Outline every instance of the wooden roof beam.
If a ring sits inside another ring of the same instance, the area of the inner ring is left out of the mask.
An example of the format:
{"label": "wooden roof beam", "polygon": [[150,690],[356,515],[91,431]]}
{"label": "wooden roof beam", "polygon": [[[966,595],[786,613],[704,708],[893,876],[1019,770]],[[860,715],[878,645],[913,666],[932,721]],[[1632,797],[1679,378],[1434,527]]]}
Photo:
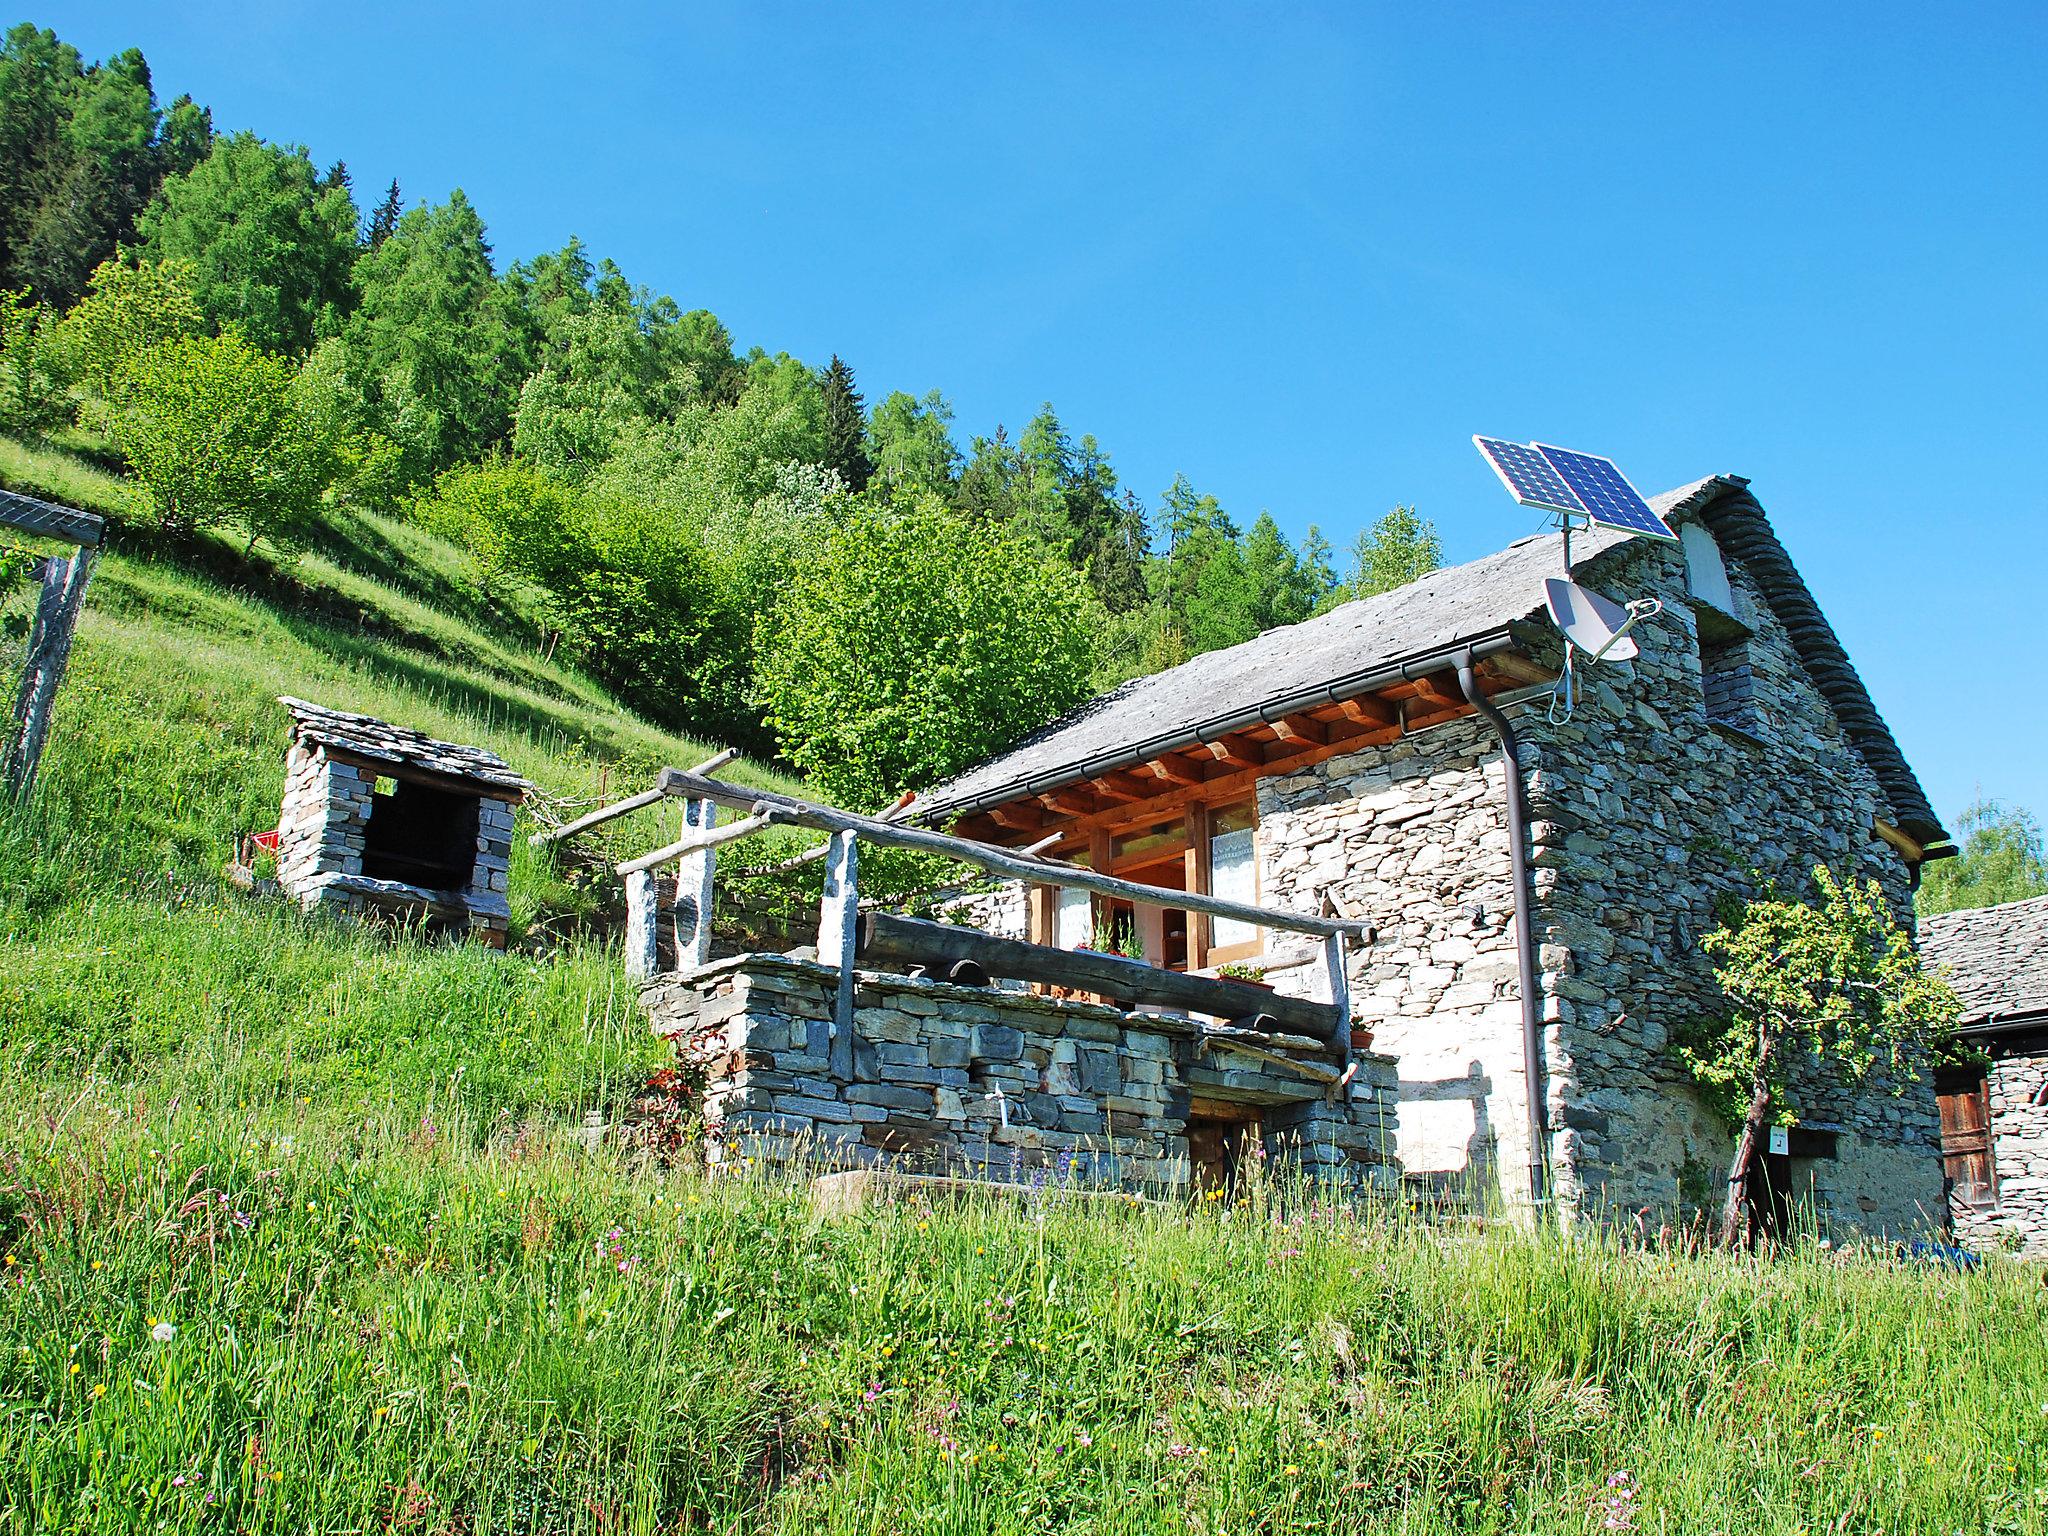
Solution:
{"label": "wooden roof beam", "polygon": [[[1201,768],[1176,754],[1166,754],[1143,765],[1141,771],[1149,771],[1156,780],[1169,784],[1190,787],[1201,784],[1204,780],[1204,774]],[[1154,784],[1153,788],[1155,793],[1158,786]]]}
{"label": "wooden roof beam", "polygon": [[1264,766],[1267,760],[1262,747],[1240,734],[1234,733],[1218,740],[1202,744],[1203,748],[1217,761],[1237,769],[1254,769]]}
{"label": "wooden roof beam", "polygon": [[1308,715],[1298,713],[1285,716],[1270,723],[1279,739],[1293,747],[1327,745],[1331,738],[1329,727]]}
{"label": "wooden roof beam", "polygon": [[1337,706],[1344,719],[1358,725],[1379,728],[1398,728],[1401,722],[1398,708],[1375,695],[1340,700]]}
{"label": "wooden roof beam", "polygon": [[1128,801],[1143,800],[1157,791],[1155,785],[1126,770],[1112,770],[1092,777],[1086,782],[1098,795],[1111,800]]}
{"label": "wooden roof beam", "polygon": [[1044,825],[1046,819],[1043,810],[1034,803],[1020,801],[992,807],[985,813],[989,819],[1004,828],[1016,831],[1036,831]]}
{"label": "wooden roof beam", "polygon": [[1104,808],[1101,799],[1083,786],[1075,785],[1044,792],[1037,797],[1044,805],[1063,815],[1090,816]]}

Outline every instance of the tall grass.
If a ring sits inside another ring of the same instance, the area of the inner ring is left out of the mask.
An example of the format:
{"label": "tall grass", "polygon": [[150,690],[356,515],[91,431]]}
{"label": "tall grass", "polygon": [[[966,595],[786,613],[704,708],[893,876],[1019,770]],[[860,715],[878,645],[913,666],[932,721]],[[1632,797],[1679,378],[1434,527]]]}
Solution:
{"label": "tall grass", "polygon": [[[107,1083],[14,1112],[0,1213],[8,1234],[0,1296],[0,1465],[11,1469],[0,1515],[16,1529],[486,1530],[1141,1531],[2041,1530],[2048,1519],[2043,1295],[2029,1273],[1904,1272],[1878,1257],[1810,1251],[1772,1261],[1676,1260],[1603,1242],[1497,1231],[1475,1239],[1276,1202],[1205,1210],[988,1197],[932,1210],[905,1203],[822,1224],[794,1184],[764,1175],[706,1182],[508,1122],[444,1087],[344,1116],[318,1092],[230,1116],[208,1103]],[[247,1077],[228,1051],[217,1099]]]}

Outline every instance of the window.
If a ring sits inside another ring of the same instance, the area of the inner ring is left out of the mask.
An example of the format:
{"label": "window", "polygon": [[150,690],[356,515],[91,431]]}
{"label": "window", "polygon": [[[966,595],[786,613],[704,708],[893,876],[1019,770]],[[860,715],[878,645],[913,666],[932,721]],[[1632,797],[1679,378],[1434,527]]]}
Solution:
{"label": "window", "polygon": [[1990,1124],[1987,1077],[1981,1068],[1945,1069],[1936,1075],[1944,1172],[1956,1200],[1982,1209],[1997,1205],[1996,1174]]}
{"label": "window", "polygon": [[[1256,803],[1248,800],[1221,807],[1190,806],[1185,812],[1111,834],[1096,830],[1090,851],[1072,856],[1073,862],[1168,892],[1194,890],[1252,904],[1259,900]],[[1045,885],[1031,903],[1030,933],[1034,941],[1064,948],[1113,948],[1170,969],[1196,969],[1257,956],[1264,951],[1263,931],[1250,923],[1197,917],[1173,906],[1152,907]]]}
{"label": "window", "polygon": [[[1209,819],[1208,894],[1251,905],[1258,901],[1257,821],[1255,805],[1250,801],[1212,811]],[[1210,961],[1224,962],[1263,952],[1263,934],[1257,926],[1243,921],[1218,917],[1210,919]]]}

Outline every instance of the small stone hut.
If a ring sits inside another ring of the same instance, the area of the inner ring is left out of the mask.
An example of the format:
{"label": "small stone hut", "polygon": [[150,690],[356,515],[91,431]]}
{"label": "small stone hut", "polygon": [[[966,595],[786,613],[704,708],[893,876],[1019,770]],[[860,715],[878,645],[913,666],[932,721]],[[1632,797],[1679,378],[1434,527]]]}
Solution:
{"label": "small stone hut", "polygon": [[531,786],[501,759],[482,749],[441,741],[372,717],[335,711],[290,696],[281,698],[293,721],[277,846],[279,886],[302,905],[387,913],[461,932],[501,948],[509,926],[507,879],[514,810]]}
{"label": "small stone hut", "polygon": [[2048,896],[1982,909],[1941,914],[1924,920],[1920,937],[1927,961],[1943,969],[1964,1005],[1959,1034],[1985,1056],[1984,1064],[1945,1069],[1938,1078],[1943,1154],[1951,1215],[1958,1238],[1976,1248],[2011,1248],[2032,1257],[2048,1257]]}

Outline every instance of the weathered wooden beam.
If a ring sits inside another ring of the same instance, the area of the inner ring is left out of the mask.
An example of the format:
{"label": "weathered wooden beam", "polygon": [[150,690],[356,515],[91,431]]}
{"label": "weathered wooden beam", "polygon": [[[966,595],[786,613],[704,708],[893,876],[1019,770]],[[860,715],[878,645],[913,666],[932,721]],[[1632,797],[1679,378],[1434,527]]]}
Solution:
{"label": "weathered wooden beam", "polygon": [[1119,1000],[1182,1008],[1228,1020],[1265,1014],[1294,1031],[1328,1043],[1337,1029],[1336,1015],[1327,1003],[1283,995],[1245,982],[1160,969],[1126,957],[1087,951],[1071,951],[994,936],[970,927],[870,912],[861,919],[859,954],[863,961],[930,964],[967,960],[979,964],[989,975],[1087,990]]}
{"label": "weathered wooden beam", "polygon": [[1345,719],[1361,725],[1383,728],[1391,727],[1398,729],[1400,722],[1399,710],[1375,695],[1339,700],[1338,707]]}
{"label": "weathered wooden beam", "polygon": [[743,820],[707,831],[695,830],[676,842],[615,866],[617,874],[628,875],[653,868],[669,860],[711,849],[755,834],[772,826],[790,824],[791,817],[778,807],[757,804],[752,814]]}
{"label": "weathered wooden beam", "polygon": [[1143,765],[1142,771],[1148,771],[1157,779],[1179,786],[1198,786],[1204,782],[1204,774],[1200,767],[1175,754],[1166,754]]}
{"label": "weathered wooden beam", "polygon": [[1322,935],[1336,932],[1369,937],[1371,924],[1242,903],[1202,894],[1172,890],[1119,879],[1095,870],[1022,854],[1012,850],[814,804],[768,791],[745,789],[673,768],[664,768],[659,784],[671,796],[705,798],[729,807],[787,810],[789,823],[821,831],[855,831],[863,838],[883,845],[912,848],[974,864],[1009,878],[1080,889],[1126,901],[1200,912],[1264,927]]}
{"label": "weathered wooden beam", "polygon": [[1090,815],[1101,809],[1102,802],[1098,796],[1080,786],[1068,786],[1041,794],[1038,798],[1054,810],[1067,815]]}
{"label": "weathered wooden beam", "polygon": [[1556,681],[1556,673],[1515,652],[1502,652],[1488,658],[1479,664],[1478,673],[1483,678],[1491,674],[1514,686],[1547,685]]}
{"label": "weathered wooden beam", "polygon": [[[530,844],[538,846],[565,839],[623,815],[663,801],[666,797],[658,787],[635,795],[596,810],[553,830],[533,834],[529,839]],[[739,756],[738,748],[727,748],[692,768],[692,772],[709,775]]]}
{"label": "weathered wooden beam", "polygon": [[1019,831],[1035,831],[1044,825],[1045,817],[1043,810],[1035,804],[1027,802],[1014,802],[992,808],[986,814],[988,818],[1000,826]]}
{"label": "weathered wooden beam", "polygon": [[1131,772],[1122,770],[1112,770],[1088,778],[1087,785],[1100,796],[1126,802],[1147,798],[1155,792],[1152,785]]}

